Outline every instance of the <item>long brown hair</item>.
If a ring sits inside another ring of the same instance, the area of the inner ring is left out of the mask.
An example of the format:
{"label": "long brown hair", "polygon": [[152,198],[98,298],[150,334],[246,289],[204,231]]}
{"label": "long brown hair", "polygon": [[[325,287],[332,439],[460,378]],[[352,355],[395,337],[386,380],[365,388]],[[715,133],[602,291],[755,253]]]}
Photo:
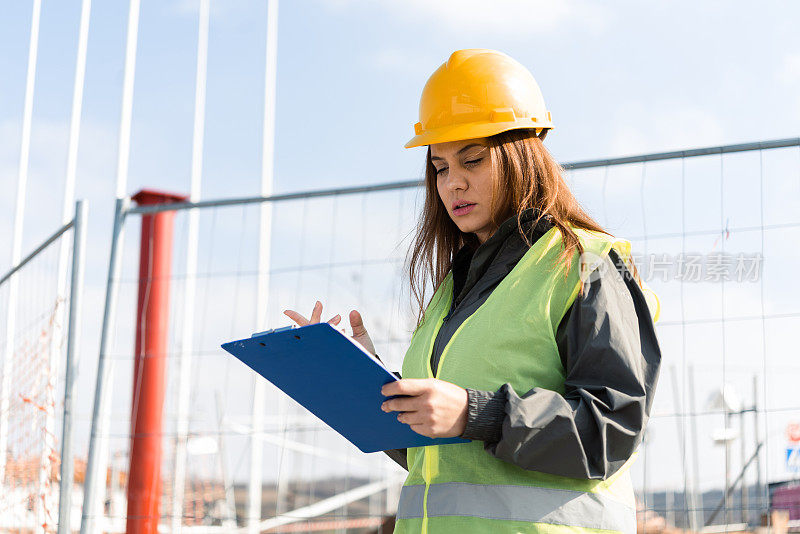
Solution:
{"label": "long brown hair", "polygon": [[[490,205],[491,221],[495,227],[516,214],[518,230],[528,247],[532,244],[522,225],[522,213],[532,207],[538,210],[538,216],[533,225],[542,217],[548,215],[552,224],[562,233],[562,250],[559,259],[565,265],[565,277],[569,273],[575,249],[582,255],[583,248],[571,226],[610,234],[585,212],[564,181],[562,168],[543,145],[544,135],[537,136],[533,130],[517,129],[500,133],[486,138],[493,170],[493,184]],[[428,146],[426,158],[424,205],[413,244],[406,259],[410,288],[418,307],[416,327],[422,322],[426,305],[425,290],[427,280],[431,280],[435,293],[451,269],[454,255],[464,244],[476,250],[480,243],[475,234],[462,232],[452,220],[438,193],[436,182],[436,169],[431,160],[431,152]],[[631,262],[634,277],[640,284],[638,273]]]}

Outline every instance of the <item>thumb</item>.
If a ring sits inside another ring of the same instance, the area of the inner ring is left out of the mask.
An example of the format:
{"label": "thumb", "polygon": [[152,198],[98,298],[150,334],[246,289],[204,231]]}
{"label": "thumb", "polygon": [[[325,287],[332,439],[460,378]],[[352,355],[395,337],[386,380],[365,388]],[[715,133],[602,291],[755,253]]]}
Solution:
{"label": "thumb", "polygon": [[352,310],[349,315],[349,318],[354,337],[365,335],[367,332],[364,326],[363,320],[359,312],[355,310]]}

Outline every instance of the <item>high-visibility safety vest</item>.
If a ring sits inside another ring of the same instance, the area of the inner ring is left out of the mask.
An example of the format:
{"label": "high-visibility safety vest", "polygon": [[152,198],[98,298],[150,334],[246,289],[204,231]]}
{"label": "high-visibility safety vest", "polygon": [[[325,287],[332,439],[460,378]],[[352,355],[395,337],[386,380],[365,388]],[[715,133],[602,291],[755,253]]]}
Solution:
{"label": "high-visibility safety vest", "polygon": [[[630,263],[630,242],[598,232],[573,228],[587,254],[575,253],[568,277],[564,278],[564,266],[557,258],[561,251],[561,232],[554,226],[536,241],[478,309],[461,324],[443,350],[435,376],[429,366],[432,347],[453,298],[451,271],[432,297],[423,321],[415,331],[402,365],[402,378],[438,378],[466,388],[494,391],[507,381],[518,393],[538,386],[564,394],[565,373],[554,337],[558,324],[576,297],[584,274],[592,272],[613,246],[625,263]],[[401,490],[394,533],[543,533],[636,532],[635,500],[629,470],[636,453],[616,472],[605,480],[573,478],[527,470],[493,456],[485,450],[481,440],[467,443],[409,448],[407,454],[409,474]],[[658,319],[658,298],[646,287],[645,292],[654,321]],[[586,258],[594,258],[590,265]]]}

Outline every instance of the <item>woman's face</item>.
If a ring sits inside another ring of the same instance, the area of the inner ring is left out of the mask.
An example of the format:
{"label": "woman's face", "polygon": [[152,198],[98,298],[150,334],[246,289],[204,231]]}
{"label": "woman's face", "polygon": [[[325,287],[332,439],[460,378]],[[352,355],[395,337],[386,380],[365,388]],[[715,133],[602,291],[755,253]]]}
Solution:
{"label": "woman's face", "polygon": [[[430,145],[432,163],[436,170],[436,181],[438,193],[451,218],[463,233],[475,233],[481,243],[485,242],[497,229],[491,222],[490,205],[492,190],[492,168],[488,145],[484,138],[438,143]],[[468,206],[458,208],[462,203]]]}

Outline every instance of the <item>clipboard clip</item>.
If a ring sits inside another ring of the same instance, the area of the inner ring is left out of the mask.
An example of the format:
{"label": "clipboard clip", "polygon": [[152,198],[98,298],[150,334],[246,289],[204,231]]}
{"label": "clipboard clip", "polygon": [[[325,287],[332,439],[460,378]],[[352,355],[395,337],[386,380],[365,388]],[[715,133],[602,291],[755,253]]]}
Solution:
{"label": "clipboard clip", "polygon": [[288,330],[294,329],[296,325],[289,325],[289,326],[272,329],[265,331],[255,333],[251,335],[251,337],[255,337],[268,334],[276,333]]}

